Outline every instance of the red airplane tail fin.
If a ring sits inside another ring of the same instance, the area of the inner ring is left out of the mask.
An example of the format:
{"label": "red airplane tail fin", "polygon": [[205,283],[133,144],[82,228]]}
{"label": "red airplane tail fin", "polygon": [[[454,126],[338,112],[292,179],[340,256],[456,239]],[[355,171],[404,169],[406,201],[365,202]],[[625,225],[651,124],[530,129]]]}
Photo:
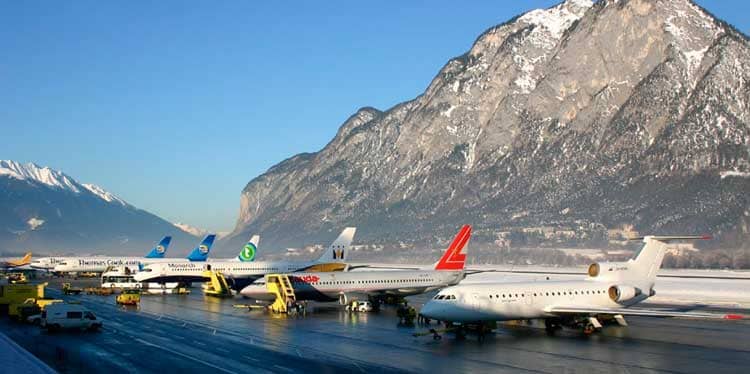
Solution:
{"label": "red airplane tail fin", "polygon": [[435,266],[435,270],[454,271],[463,270],[465,265],[466,254],[462,252],[467,245],[470,238],[472,229],[470,225],[464,225],[458,233],[442,257]]}

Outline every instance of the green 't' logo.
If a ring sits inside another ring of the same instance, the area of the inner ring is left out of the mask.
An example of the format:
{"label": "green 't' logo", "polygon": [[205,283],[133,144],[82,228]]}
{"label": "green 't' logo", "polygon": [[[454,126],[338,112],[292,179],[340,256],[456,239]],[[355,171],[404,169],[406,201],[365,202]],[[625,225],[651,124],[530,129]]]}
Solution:
{"label": "green 't' logo", "polygon": [[239,256],[241,261],[253,261],[255,256],[256,250],[256,246],[252,243],[247,243],[243,248]]}

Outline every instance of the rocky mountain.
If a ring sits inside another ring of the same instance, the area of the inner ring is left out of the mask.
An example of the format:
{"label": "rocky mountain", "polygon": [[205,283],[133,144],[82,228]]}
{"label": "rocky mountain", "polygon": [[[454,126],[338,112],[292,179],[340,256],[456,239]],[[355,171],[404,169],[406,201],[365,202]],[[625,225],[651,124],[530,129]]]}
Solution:
{"label": "rocky mountain", "polygon": [[535,233],[545,240],[604,245],[625,228],[643,233],[713,233],[717,238],[713,245],[748,248],[750,215],[750,44],[747,37],[688,0],[569,0],[551,8],[530,11],[481,34],[468,52],[447,62],[421,96],[384,111],[366,107],[359,110],[342,125],[334,139],[319,152],[300,154],[281,162],[247,184],[242,192],[240,215],[233,233],[226,242],[235,247],[251,232],[260,232],[269,247],[306,244],[345,226],[359,225],[358,241],[365,243],[433,243],[447,240],[464,222],[475,225],[474,241],[505,244],[519,233]]}
{"label": "rocky mountain", "polygon": [[185,233],[163,219],[131,205],[114,195],[95,185],[80,183],[62,172],[31,163],[23,164],[14,161],[0,160],[0,252],[17,253],[28,250],[40,253],[98,253],[143,255],[164,235],[173,235],[172,254],[177,255],[179,251],[195,245],[197,238]]}

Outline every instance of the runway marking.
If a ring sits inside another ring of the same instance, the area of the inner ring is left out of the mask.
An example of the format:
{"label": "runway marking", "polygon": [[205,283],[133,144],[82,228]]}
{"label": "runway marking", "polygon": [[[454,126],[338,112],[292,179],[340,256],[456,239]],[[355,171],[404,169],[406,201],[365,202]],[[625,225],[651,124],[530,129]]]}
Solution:
{"label": "runway marking", "polygon": [[258,362],[259,360],[255,358],[248,356],[242,356],[245,358],[249,360],[254,362]]}
{"label": "runway marking", "polygon": [[281,370],[289,372],[294,372],[294,370],[287,367],[286,367],[279,365],[274,364],[273,367],[274,367]]}
{"label": "runway marking", "polygon": [[214,328],[213,333],[212,335],[216,335],[217,330],[215,329]]}
{"label": "runway marking", "polygon": [[299,357],[302,357],[302,355],[300,351],[298,350],[300,349],[295,349],[296,352]]}
{"label": "runway marking", "polygon": [[359,372],[365,373],[365,371],[360,365],[353,361],[351,362],[361,371]]}
{"label": "runway marking", "polygon": [[219,351],[226,353],[229,353],[230,351],[226,349],[218,347],[217,346],[216,350]]}
{"label": "runway marking", "polygon": [[196,340],[193,340],[193,343],[196,344],[203,346],[207,346],[207,344]]}
{"label": "runway marking", "polygon": [[157,345],[151,343],[141,338],[133,337],[133,341],[134,340],[142,344],[154,347],[160,349],[165,350],[177,355],[194,362],[211,367],[222,372],[229,373],[235,373],[234,371],[228,370],[221,367],[202,360],[197,359],[187,354]]}

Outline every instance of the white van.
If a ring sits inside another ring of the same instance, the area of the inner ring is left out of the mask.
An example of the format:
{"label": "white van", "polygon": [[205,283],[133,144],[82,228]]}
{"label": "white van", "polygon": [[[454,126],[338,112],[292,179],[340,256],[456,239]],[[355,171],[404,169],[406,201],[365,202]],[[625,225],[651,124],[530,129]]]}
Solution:
{"label": "white van", "polygon": [[49,331],[57,331],[63,329],[77,329],[95,331],[102,327],[102,321],[97,319],[93,312],[90,311],[80,304],[56,303],[48,305],[42,313],[40,323],[42,328],[46,328]]}

